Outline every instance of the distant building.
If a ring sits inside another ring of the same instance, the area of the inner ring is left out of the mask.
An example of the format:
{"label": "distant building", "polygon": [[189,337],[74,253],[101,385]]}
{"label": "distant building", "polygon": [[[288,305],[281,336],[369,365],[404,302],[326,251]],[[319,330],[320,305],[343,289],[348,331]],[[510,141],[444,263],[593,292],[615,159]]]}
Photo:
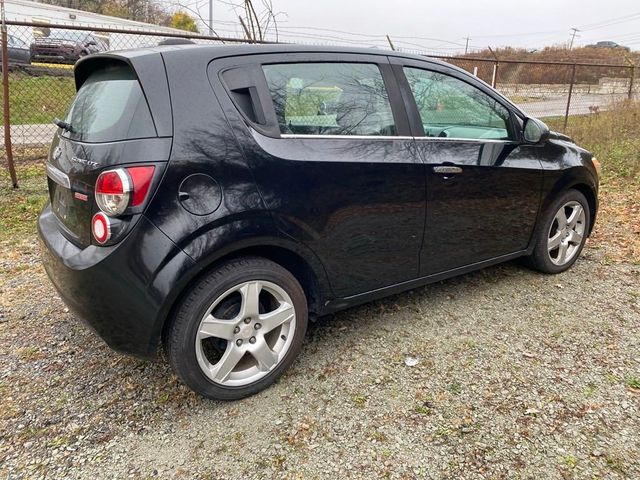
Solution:
{"label": "distant building", "polygon": [[[142,33],[146,31],[163,32],[174,34],[188,35],[182,30],[94,13],[26,0],[5,0],[5,13],[7,21],[15,21],[41,23],[60,24],[72,26],[90,26],[108,28],[117,28],[140,31]],[[137,38],[116,34],[99,34],[95,34],[108,44],[111,49],[117,49],[146,46],[145,42],[149,45],[158,43],[163,37],[153,37]],[[31,43],[34,37],[47,35],[38,29],[27,32],[26,27],[9,26],[9,32],[26,42]]]}

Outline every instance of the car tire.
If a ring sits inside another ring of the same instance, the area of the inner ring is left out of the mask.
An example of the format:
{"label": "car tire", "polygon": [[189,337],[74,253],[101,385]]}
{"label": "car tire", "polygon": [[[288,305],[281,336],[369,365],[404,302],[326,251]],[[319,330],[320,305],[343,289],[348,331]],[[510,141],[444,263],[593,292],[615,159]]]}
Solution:
{"label": "car tire", "polygon": [[293,362],[301,350],[308,322],[307,301],[301,285],[289,271],[269,260],[257,257],[242,257],[224,263],[209,272],[188,289],[176,309],[164,339],[165,352],[173,369],[182,381],[199,394],[215,400],[236,400],[257,393],[272,384]]}
{"label": "car tire", "polygon": [[552,203],[543,216],[536,232],[535,246],[531,255],[525,258],[526,263],[531,267],[544,273],[553,274],[564,272],[574,264],[583,249],[590,227],[591,214],[589,205],[584,195],[577,190],[571,189],[562,194]]}

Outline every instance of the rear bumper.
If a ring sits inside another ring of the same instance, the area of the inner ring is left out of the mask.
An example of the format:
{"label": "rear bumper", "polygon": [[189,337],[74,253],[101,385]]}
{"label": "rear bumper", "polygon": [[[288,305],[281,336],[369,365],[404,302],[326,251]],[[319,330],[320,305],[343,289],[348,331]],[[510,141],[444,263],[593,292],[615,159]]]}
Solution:
{"label": "rear bumper", "polygon": [[174,273],[182,270],[175,265],[189,265],[193,262],[144,216],[140,218],[135,227],[125,239],[116,245],[108,247],[91,246],[82,249],[69,242],[60,232],[57,221],[48,204],[38,219],[38,230],[42,245],[43,261],[47,274],[69,308],[115,350],[145,358],[152,358],[156,353],[167,308],[166,303],[167,299],[175,296],[172,280],[176,275],[165,272],[168,268]]}

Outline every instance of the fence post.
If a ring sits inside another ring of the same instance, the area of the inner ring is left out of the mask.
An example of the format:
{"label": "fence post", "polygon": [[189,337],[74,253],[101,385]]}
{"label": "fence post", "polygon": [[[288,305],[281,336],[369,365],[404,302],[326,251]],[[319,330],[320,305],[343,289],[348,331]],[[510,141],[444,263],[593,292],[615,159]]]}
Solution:
{"label": "fence post", "polygon": [[576,73],[576,64],[574,63],[572,67],[572,72],[571,79],[567,101],[565,116],[564,121],[563,132],[566,132],[571,101],[573,89],[575,81]]}
{"label": "fence post", "polygon": [[632,64],[630,68],[631,73],[630,76],[630,80],[628,94],[628,99],[633,101],[634,76],[635,78],[635,64]]}
{"label": "fence post", "polygon": [[497,78],[499,65],[499,61],[497,56],[494,51],[489,45],[488,48],[495,60],[493,71],[491,84],[492,88],[495,88],[497,83]]}
{"label": "fence post", "polygon": [[9,96],[9,79],[8,75],[9,67],[7,34],[7,28],[5,20],[4,1],[2,1],[1,24],[2,70],[3,107],[4,129],[4,141],[8,167],[13,187],[17,189],[18,183],[13,158],[11,135]]}

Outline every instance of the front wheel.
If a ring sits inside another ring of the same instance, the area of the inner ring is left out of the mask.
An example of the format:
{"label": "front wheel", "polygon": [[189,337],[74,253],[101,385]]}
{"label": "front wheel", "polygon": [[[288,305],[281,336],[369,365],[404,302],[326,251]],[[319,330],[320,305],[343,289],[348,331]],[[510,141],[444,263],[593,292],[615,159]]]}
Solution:
{"label": "front wheel", "polygon": [[551,206],[547,211],[537,232],[536,245],[532,254],[528,259],[530,265],[541,272],[554,274],[565,271],[573,265],[582,251],[590,226],[590,210],[588,202],[582,193],[572,189],[561,195]]}
{"label": "front wheel", "polygon": [[300,351],[306,330],[308,313],[304,291],[294,276],[279,265],[266,259],[252,257],[232,260],[213,270],[190,289],[178,308],[165,340],[165,347],[170,364],[179,377],[193,390],[209,398],[221,400],[236,400],[258,392],[273,383],[291,364]]}

